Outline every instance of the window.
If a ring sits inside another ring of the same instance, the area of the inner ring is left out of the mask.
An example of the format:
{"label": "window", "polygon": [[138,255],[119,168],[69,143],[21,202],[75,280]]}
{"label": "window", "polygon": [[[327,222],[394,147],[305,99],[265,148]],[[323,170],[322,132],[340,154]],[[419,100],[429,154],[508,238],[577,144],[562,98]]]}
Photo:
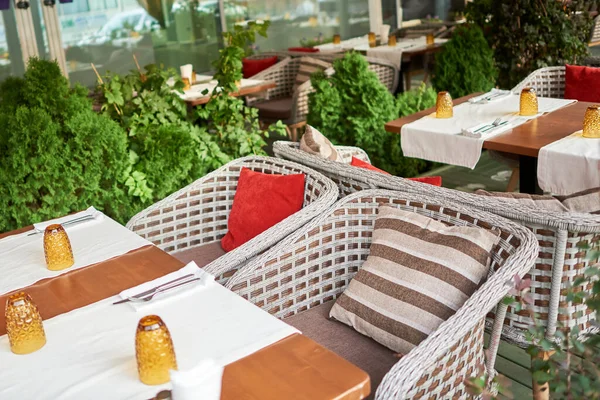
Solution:
{"label": "window", "polygon": [[59,15],[70,15],[90,11],[88,0],[78,0],[71,3],[64,3],[60,4],[59,9]]}

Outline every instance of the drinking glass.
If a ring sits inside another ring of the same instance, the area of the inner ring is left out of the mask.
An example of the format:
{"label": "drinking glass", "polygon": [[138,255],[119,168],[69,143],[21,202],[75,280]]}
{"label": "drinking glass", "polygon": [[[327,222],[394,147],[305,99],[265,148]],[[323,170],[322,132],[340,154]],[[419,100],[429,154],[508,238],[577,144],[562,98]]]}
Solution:
{"label": "drinking glass", "polygon": [[12,352],[16,354],[28,354],[37,351],[45,345],[46,341],[45,333],[42,320],[37,307],[28,294],[24,292],[19,292],[12,295],[7,299],[5,311],[6,328],[7,334]]}
{"label": "drinking glass", "polygon": [[197,80],[197,76],[196,71],[192,71],[192,77],[191,81],[192,79],[191,85],[196,84]]}
{"label": "drinking glass", "polygon": [[397,39],[395,35],[390,35],[388,39],[388,46],[393,47],[395,47],[397,44]]}
{"label": "drinking glass", "polygon": [[148,385],[156,385],[163,384],[170,381],[169,370],[177,370],[177,365],[176,358],[170,333],[167,327],[159,316],[153,315],[142,317],[138,324],[135,341],[137,365],[140,381]]}
{"label": "drinking glass", "polygon": [[426,36],[426,44],[429,45],[433,45],[435,41],[435,38],[433,34],[431,33]]}
{"label": "drinking glass", "polygon": [[451,96],[447,91],[443,91],[438,93],[437,97],[436,106],[436,118],[449,118],[453,117],[453,104]]}
{"label": "drinking glass", "polygon": [[376,36],[374,32],[370,32],[369,31],[368,36],[369,47],[372,48],[376,47]]}
{"label": "drinking glass", "polygon": [[47,226],[44,233],[44,249],[46,262],[48,270],[56,271],[65,269],[71,267],[74,263],[74,258],[69,238],[66,232],[62,226],[58,224],[52,224]]}
{"label": "drinking glass", "polygon": [[530,87],[527,87],[522,89],[520,96],[520,116],[535,116],[538,112],[538,102],[536,94],[535,89]]}
{"label": "drinking glass", "polygon": [[341,44],[341,36],[339,34],[335,34],[333,37],[333,43],[334,45],[338,45]]}
{"label": "drinking glass", "polygon": [[587,108],[584,118],[583,127],[583,132],[582,136],[588,138],[600,138],[600,105],[592,105]]}
{"label": "drinking glass", "polygon": [[189,78],[185,77],[182,79],[184,85],[183,90],[185,91],[190,90],[191,87]]}

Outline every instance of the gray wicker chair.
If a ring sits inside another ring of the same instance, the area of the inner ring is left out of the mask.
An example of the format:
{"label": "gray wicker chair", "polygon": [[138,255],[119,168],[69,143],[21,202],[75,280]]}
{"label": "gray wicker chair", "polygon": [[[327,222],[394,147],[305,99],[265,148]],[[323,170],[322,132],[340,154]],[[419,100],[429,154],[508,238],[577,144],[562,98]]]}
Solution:
{"label": "gray wicker chair", "polygon": [[514,275],[524,275],[532,265],[538,250],[534,235],[525,228],[498,216],[452,203],[441,197],[434,198],[423,193],[413,194],[381,190],[369,190],[352,194],[339,201],[308,224],[244,266],[227,284],[230,289],[258,306],[280,318],[289,317],[333,300],[342,293],[368,255],[374,219],[380,204],[386,204],[425,215],[452,225],[475,226],[500,231],[500,242],[493,252],[490,274],[485,282],[459,310],[417,347],[395,362],[377,389],[376,399],[436,398],[468,398],[463,379],[487,372],[490,379],[495,375],[494,367],[505,306],[499,308],[486,358],[484,351],[484,323],[487,313],[495,307],[511,289]]}
{"label": "gray wicker chair", "polygon": [[127,224],[127,228],[147,239],[163,250],[172,254],[216,243],[228,232],[227,224],[237,186],[238,177],[242,167],[269,174],[305,174],[306,183],[303,209],[270,228],[238,248],[226,253],[205,266],[206,270],[220,277],[218,281],[223,282],[248,260],[270,247],[296,230],[329,207],[338,198],[338,190],[333,182],[321,174],[307,167],[291,162],[269,157],[251,156],[235,160],[199,179],[135,215]]}
{"label": "gray wicker chair", "polygon": [[594,21],[590,37],[589,46],[591,47],[600,45],[600,15],[599,15],[594,18]]}

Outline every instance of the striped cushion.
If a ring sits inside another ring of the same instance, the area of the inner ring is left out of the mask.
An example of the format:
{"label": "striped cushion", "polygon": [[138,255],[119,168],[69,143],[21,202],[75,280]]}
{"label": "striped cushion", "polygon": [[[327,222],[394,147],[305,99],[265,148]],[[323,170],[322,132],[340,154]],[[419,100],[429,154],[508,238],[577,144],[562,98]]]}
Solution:
{"label": "striped cushion", "polygon": [[581,213],[600,214],[600,187],[575,193],[567,196],[555,196],[569,211]]}
{"label": "striped cushion", "polygon": [[536,208],[550,211],[567,212],[587,213],[592,214],[600,214],[600,187],[579,192],[566,196],[536,195],[517,193],[489,192],[482,190],[476,191],[476,194],[485,196],[498,197],[510,202],[514,202]]}
{"label": "striped cushion", "polygon": [[490,231],[474,227],[450,226],[418,214],[382,205],[376,219],[369,257],[332,308],[330,316],[350,326],[396,352],[406,354],[434,331],[443,322],[455,313],[474,292],[488,272],[491,251],[498,239],[498,235]]}
{"label": "striped cushion", "polygon": [[307,124],[305,132],[302,137],[300,143],[300,149],[306,152],[328,160],[341,162],[342,159],[335,147],[325,136],[312,126],[308,125]]}
{"label": "striped cushion", "polygon": [[310,76],[315,72],[319,71],[323,71],[331,67],[332,64],[315,58],[309,57],[302,57],[300,60],[300,65],[298,70],[293,88],[293,92],[295,92],[299,86],[306,82],[310,80]]}

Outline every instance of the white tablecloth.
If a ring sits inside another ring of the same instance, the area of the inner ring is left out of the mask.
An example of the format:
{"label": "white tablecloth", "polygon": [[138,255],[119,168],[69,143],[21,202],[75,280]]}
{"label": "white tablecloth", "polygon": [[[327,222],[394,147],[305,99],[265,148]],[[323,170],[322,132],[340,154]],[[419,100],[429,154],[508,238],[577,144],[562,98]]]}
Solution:
{"label": "white tablecloth", "polygon": [[322,45],[314,46],[322,52],[339,52],[353,49],[358,46],[365,44],[368,46],[368,35],[358,37],[344,40],[339,44],[327,43]]}
{"label": "white tablecloth", "polygon": [[[211,95],[213,90],[217,87],[218,82],[215,80],[211,80],[210,82],[194,85],[191,86],[189,90],[185,91],[183,94],[178,92],[178,94],[182,99],[187,100],[192,100],[204,97],[207,97]],[[259,85],[264,83],[265,81],[260,80],[246,79],[242,79],[241,82],[240,88],[245,88]],[[204,90],[208,90],[208,94],[203,94]]]}
{"label": "white tablecloth", "polygon": [[170,384],[155,386],[147,386],[139,381],[136,367],[135,350],[135,334],[137,323],[142,315],[156,314],[161,317],[171,332],[179,369],[184,370],[191,369],[205,359],[212,359],[223,366],[249,355],[298,331],[214,282],[209,282],[207,287],[198,287],[180,294],[177,301],[155,302],[142,314],[133,310],[125,304],[111,305],[119,296],[114,297],[48,320],[44,324],[48,343],[37,352],[27,355],[16,355],[11,352],[6,334],[0,337],[0,399],[100,400],[139,399],[149,399],[154,397],[158,391],[170,388]]}
{"label": "white tablecloth", "polygon": [[[405,156],[419,158],[431,161],[466,167],[474,168],[479,160],[484,142],[491,137],[504,133],[530,120],[563,107],[575,101],[568,100],[538,97],[539,109],[540,113],[531,117],[522,117],[518,115],[519,109],[519,95],[512,95],[484,104],[473,104],[466,102],[454,108],[454,117],[447,119],[435,119],[435,113],[403,126],[401,130],[401,146]],[[498,118],[510,122],[480,138],[473,138],[462,135],[462,129],[471,129],[475,126],[485,123],[490,124]]]}
{"label": "white tablecloth", "polygon": [[[51,271],[47,269],[45,259],[43,245],[43,233],[29,236],[28,232],[3,238],[0,243],[0,295],[16,289],[28,286],[42,279],[55,277],[64,273],[118,256],[151,243],[132,232],[100,212],[95,211],[99,214],[96,219],[64,227],[70,240],[74,256],[75,263],[72,267],[59,271]],[[66,220],[77,217],[77,214],[56,220]]]}
{"label": "white tablecloth", "polygon": [[[398,39],[397,45],[395,47],[391,47],[386,44],[386,45],[379,46],[374,48],[370,48],[368,43],[362,43],[354,47],[354,50],[359,51],[364,51],[368,52],[372,50],[378,49],[382,49],[386,47],[389,49],[394,49],[394,48],[398,51],[419,51],[424,49],[428,47],[425,36],[412,39]],[[436,44],[442,44],[446,43],[449,39],[440,39],[436,38],[435,41]]]}
{"label": "white tablecloth", "polygon": [[589,189],[600,187],[600,139],[582,137],[582,130],[541,148],[538,157],[538,182],[541,189],[556,195],[567,195]]}

